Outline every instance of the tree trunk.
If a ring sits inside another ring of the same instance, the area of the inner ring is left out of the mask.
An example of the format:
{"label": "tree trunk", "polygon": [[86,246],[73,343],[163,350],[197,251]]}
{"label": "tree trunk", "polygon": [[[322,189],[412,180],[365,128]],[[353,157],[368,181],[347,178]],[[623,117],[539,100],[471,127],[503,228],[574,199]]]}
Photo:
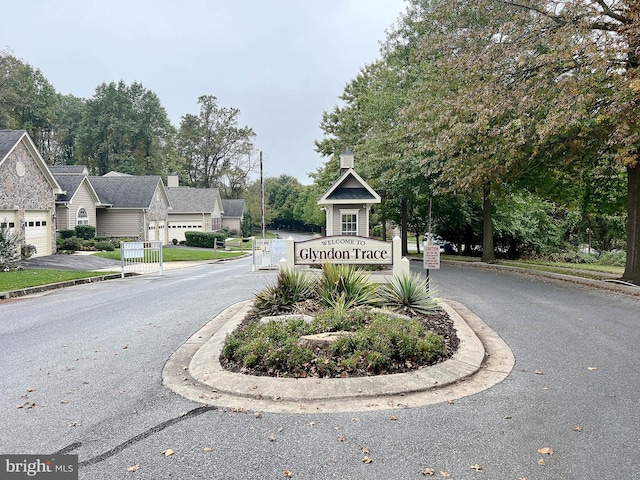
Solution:
{"label": "tree trunk", "polygon": [[408,230],[407,232],[408,224],[408,213],[407,202],[406,198],[403,198],[401,204],[401,217],[402,215],[401,222],[402,222],[401,229],[402,254],[402,256],[408,256],[408,248],[407,244],[408,238]]}
{"label": "tree trunk", "polygon": [[627,167],[628,187],[627,232],[627,246],[625,270],[622,279],[640,286],[640,164],[633,166]]}
{"label": "tree trunk", "polygon": [[490,186],[487,182],[483,188],[483,245],[482,262],[491,263],[495,261],[491,212],[491,199]]}

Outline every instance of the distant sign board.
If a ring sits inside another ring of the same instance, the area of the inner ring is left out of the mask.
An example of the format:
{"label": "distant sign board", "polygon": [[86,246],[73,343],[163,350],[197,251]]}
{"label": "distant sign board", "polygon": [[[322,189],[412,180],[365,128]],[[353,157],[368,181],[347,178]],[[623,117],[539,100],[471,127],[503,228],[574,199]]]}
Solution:
{"label": "distant sign board", "polygon": [[437,245],[427,245],[425,242],[424,249],[424,269],[440,269],[440,247]]}

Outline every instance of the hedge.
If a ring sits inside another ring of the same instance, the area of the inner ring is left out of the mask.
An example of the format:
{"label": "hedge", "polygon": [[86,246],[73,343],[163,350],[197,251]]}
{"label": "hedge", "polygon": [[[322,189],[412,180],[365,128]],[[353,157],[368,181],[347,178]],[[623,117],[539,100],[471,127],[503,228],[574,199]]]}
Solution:
{"label": "hedge", "polygon": [[226,234],[222,232],[191,232],[187,231],[189,232],[185,232],[185,246],[208,248],[214,248],[216,242],[223,242],[226,237]]}

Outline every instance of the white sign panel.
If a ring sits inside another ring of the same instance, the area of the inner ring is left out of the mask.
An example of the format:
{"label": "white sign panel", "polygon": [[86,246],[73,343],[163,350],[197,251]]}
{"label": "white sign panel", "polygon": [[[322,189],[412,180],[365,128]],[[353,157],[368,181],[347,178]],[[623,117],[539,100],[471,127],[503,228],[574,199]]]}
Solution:
{"label": "white sign panel", "polygon": [[424,244],[424,269],[440,269],[440,247],[437,245],[428,245]]}
{"label": "white sign panel", "polygon": [[350,236],[328,236],[301,242],[295,242],[295,265],[307,265],[327,263],[366,264],[373,264],[384,265],[393,263],[392,254],[392,244],[366,237]]}

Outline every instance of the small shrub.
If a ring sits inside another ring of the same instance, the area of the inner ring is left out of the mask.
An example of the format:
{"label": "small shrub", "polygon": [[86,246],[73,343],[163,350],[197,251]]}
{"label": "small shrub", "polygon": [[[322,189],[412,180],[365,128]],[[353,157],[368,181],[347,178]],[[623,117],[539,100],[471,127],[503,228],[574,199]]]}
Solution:
{"label": "small shrub", "polygon": [[28,259],[32,256],[37,253],[37,250],[35,246],[30,244],[25,244],[21,246],[21,257],[24,259]]}
{"label": "small shrub", "polygon": [[62,240],[58,245],[58,250],[67,251],[78,251],[82,249],[82,240],[77,237],[71,237]]}
{"label": "small shrub", "polygon": [[364,305],[375,305],[377,298],[376,292],[377,286],[369,281],[369,275],[361,269],[344,264],[334,264],[326,263],[322,265],[322,276],[319,283],[318,288],[320,299],[323,304],[330,308],[338,308],[347,310],[355,306]]}
{"label": "small shrub", "polygon": [[95,248],[100,251],[114,251],[115,249],[114,245],[109,241],[100,241],[95,244]]}
{"label": "small shrub", "polygon": [[75,230],[75,236],[85,240],[90,240],[94,238],[96,229],[94,226],[88,225],[76,225]]}
{"label": "small shrub", "polygon": [[58,233],[60,239],[67,239],[76,236],[76,231],[73,229],[67,229],[63,230],[59,230]]}
{"label": "small shrub", "polygon": [[621,251],[619,252],[607,252],[601,255],[597,263],[601,265],[608,266],[617,266],[621,267],[625,266],[626,260],[626,253]]}
{"label": "small shrub", "polygon": [[172,239],[172,244],[175,245],[179,244],[178,243],[178,240],[175,238]]}
{"label": "small shrub", "polygon": [[19,264],[21,253],[20,245],[21,239],[18,234],[10,231],[5,225],[0,228],[0,271],[5,271],[16,268]]}
{"label": "small shrub", "polygon": [[279,272],[276,283],[262,290],[255,295],[254,306],[250,315],[252,318],[256,318],[287,313],[292,313],[299,302],[303,302],[316,297],[315,289],[316,285],[315,278],[303,271],[292,269],[284,269]]}
{"label": "small shrub", "polygon": [[107,242],[111,241],[110,237],[102,236],[97,236],[93,239],[97,242]]}
{"label": "small shrub", "polygon": [[439,309],[439,302],[433,295],[433,290],[429,288],[429,284],[427,280],[422,279],[421,274],[406,274],[399,277],[393,277],[390,283],[384,284],[380,289],[379,293],[382,305],[396,312],[414,316],[422,314],[429,314],[433,313]]}
{"label": "small shrub", "polygon": [[90,240],[82,240],[82,250],[95,250],[96,241],[92,239]]}

